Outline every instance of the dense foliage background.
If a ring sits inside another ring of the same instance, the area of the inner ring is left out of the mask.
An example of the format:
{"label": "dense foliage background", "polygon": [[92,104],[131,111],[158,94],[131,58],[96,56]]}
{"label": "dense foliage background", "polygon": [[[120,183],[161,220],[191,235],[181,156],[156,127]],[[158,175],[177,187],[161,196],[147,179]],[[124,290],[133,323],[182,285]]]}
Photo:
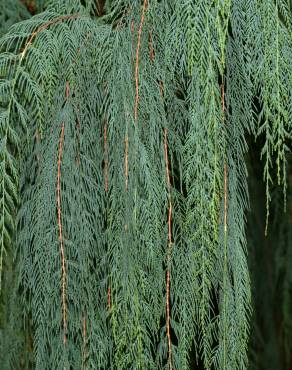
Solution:
{"label": "dense foliage background", "polygon": [[0,0],[0,60],[1,204],[1,248],[0,369],[157,369],[292,370],[292,157],[291,153],[292,115],[292,59],[291,2],[284,0],[150,1]]}

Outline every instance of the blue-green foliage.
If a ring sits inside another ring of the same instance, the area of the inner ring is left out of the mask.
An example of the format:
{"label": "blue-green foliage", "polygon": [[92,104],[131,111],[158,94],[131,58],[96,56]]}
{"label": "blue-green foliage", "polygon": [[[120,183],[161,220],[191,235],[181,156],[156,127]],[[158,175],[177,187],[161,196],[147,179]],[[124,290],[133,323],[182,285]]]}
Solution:
{"label": "blue-green foliage", "polygon": [[[277,164],[279,181],[285,185],[287,141],[291,136],[291,29],[288,25],[291,10],[285,1],[230,0],[206,1],[145,0],[141,2],[125,0],[108,1],[105,5],[106,16],[93,17],[98,10],[94,1],[64,0],[48,0],[44,12],[13,26],[0,40],[0,127],[1,135],[0,212],[1,274],[6,251],[12,246],[17,277],[12,285],[13,297],[7,304],[15,305],[19,293],[21,304],[20,312],[29,323],[31,343],[28,362],[34,369],[150,369],[187,370],[191,368],[191,354],[195,353],[206,369],[234,370],[247,368],[250,306],[250,286],[246,255],[245,214],[248,207],[247,176],[245,162],[246,134],[265,135],[262,153],[266,160],[265,171],[267,205],[270,199],[271,167]],[[6,334],[22,349],[23,342],[12,325],[0,332],[1,350],[7,347]],[[13,355],[0,357],[7,368],[18,367],[21,349],[13,349]]]}

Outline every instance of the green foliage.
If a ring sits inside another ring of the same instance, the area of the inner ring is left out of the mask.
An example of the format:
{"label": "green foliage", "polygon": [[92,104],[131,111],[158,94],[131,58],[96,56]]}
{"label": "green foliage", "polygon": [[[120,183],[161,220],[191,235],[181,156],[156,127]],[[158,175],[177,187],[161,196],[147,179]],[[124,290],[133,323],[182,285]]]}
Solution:
{"label": "green foliage", "polygon": [[[241,370],[248,367],[247,354],[251,298],[245,229],[246,212],[249,204],[245,158],[247,151],[246,136],[251,133],[261,139],[268,214],[273,177],[272,166],[277,166],[276,176],[286,192],[286,156],[291,135],[291,28],[289,24],[291,9],[286,1],[228,0],[204,1],[146,0],[142,1],[116,0],[103,2],[70,0],[50,0],[36,3],[36,9],[45,11],[30,18],[15,12],[9,22],[29,18],[12,26],[0,39],[0,121],[1,139],[0,156],[1,242],[0,273],[3,278],[0,343],[3,368],[62,369],[150,369],[187,370],[195,367],[191,362],[194,355],[204,369]],[[289,332],[291,297],[283,294],[285,326]],[[284,288],[289,291],[291,278],[286,269]],[[292,344],[285,335],[287,351]],[[10,346],[10,355],[4,355]]]}
{"label": "green foliage", "polygon": [[1,36],[7,32],[10,26],[22,20],[27,19],[31,16],[30,15],[26,8],[21,2],[13,0],[1,0],[0,3],[0,36]]}

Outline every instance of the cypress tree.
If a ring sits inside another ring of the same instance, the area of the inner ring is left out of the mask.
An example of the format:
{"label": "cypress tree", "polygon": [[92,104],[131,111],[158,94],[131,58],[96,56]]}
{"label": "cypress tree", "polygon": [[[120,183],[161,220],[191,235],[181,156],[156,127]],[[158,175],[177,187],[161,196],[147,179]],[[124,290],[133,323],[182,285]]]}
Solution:
{"label": "cypress tree", "polygon": [[[269,223],[274,206],[272,192],[276,183],[283,188],[283,207],[290,212],[287,159],[291,154],[292,115],[291,96],[292,69],[291,6],[288,0],[160,0],[110,0],[106,1],[51,0],[34,2],[34,17],[26,11],[24,4],[13,2],[13,18],[1,17],[14,25],[7,30],[6,22],[1,30],[0,47],[0,201],[1,349],[0,361],[3,369],[113,369],[147,369],[188,370],[200,365],[205,370],[247,370],[251,312],[251,292],[245,231],[246,215],[249,205],[247,161],[248,138],[257,139],[262,161],[265,192],[265,233],[269,231]],[[291,272],[284,266],[283,292],[285,328],[291,328],[290,306]],[[291,260],[291,236],[286,225],[285,242],[278,252]],[[284,338],[288,354],[291,347],[288,333]]]}

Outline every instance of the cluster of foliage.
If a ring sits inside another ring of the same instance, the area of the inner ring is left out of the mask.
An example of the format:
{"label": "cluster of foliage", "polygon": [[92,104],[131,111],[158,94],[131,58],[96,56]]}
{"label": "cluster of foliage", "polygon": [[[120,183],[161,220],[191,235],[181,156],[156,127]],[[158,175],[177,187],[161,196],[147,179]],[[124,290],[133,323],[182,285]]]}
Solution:
{"label": "cluster of foliage", "polygon": [[[291,181],[288,174],[292,129],[292,45],[291,6],[288,0],[122,0],[100,1],[63,0],[31,1],[0,0],[6,4],[1,12],[0,65],[0,251],[1,300],[0,321],[0,369],[11,369],[184,370],[200,367],[206,370],[247,370],[251,312],[250,270],[252,277],[261,272],[248,266],[245,228],[249,197],[247,187],[247,138],[256,138],[264,167],[264,229],[267,234],[270,218],[282,241],[273,258],[279,261],[272,288],[276,291],[282,288],[283,316],[281,337],[285,344],[285,364],[291,365],[292,298],[291,293],[292,276],[288,263],[292,262],[291,217]],[[283,209],[277,192],[273,196],[275,181],[283,188]],[[255,240],[254,263],[264,253]],[[261,348],[260,335],[266,331],[261,327],[254,348]]]}

